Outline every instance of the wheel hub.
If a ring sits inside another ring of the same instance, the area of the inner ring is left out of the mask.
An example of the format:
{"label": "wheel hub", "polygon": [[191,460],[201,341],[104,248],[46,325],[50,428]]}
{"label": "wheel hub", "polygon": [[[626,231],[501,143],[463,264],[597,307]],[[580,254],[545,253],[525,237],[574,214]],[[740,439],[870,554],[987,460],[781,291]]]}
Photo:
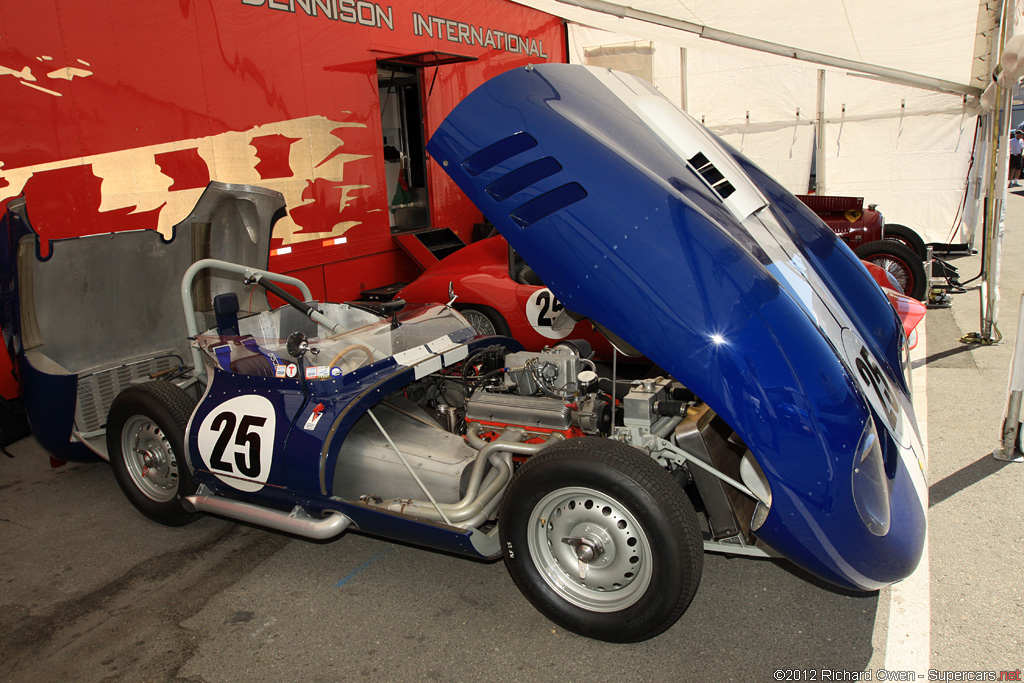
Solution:
{"label": "wheel hub", "polygon": [[604,547],[599,541],[584,537],[562,537],[561,542],[573,548],[579,565],[579,575],[581,580],[585,580],[591,563],[599,559],[605,552]]}
{"label": "wheel hub", "polygon": [[133,457],[126,457],[125,461],[130,477],[142,493],[151,499],[161,503],[173,499],[177,493],[178,479],[177,463],[166,435],[153,421],[141,414],[128,419],[122,431],[122,442],[125,453],[131,453]]}
{"label": "wheel hub", "polygon": [[149,450],[145,450],[137,449],[136,452],[140,457],[143,465],[146,469],[151,469],[160,467],[163,463],[163,459],[160,453],[155,453]]}

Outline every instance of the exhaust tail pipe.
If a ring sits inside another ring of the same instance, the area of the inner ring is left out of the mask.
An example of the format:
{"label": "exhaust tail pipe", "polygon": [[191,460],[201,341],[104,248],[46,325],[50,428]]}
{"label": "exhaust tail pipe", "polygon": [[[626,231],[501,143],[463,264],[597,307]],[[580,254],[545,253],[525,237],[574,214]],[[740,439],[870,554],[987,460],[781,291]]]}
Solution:
{"label": "exhaust tail pipe", "polygon": [[207,494],[204,486],[196,495],[184,497],[182,503],[189,512],[205,512],[316,540],[326,540],[339,535],[352,524],[351,518],[335,511],[323,518],[316,518],[309,515],[301,508],[297,506],[289,513]]}

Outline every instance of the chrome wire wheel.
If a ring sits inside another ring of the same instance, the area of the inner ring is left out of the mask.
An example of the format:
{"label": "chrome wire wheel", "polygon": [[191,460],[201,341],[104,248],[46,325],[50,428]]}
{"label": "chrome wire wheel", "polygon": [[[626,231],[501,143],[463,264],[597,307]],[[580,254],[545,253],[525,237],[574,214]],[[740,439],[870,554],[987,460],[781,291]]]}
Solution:
{"label": "chrome wire wheel", "polygon": [[167,436],[154,421],[143,415],[134,415],[127,420],[122,430],[121,446],[127,471],[132,481],[142,494],[154,501],[160,503],[174,500],[178,491],[179,481],[178,464]]}
{"label": "chrome wire wheel", "polygon": [[895,278],[902,291],[908,291],[910,285],[912,285],[911,278],[907,264],[893,257],[881,258],[875,261],[875,264],[885,270]]}
{"label": "chrome wire wheel", "polygon": [[535,521],[527,535],[529,552],[540,574],[549,587],[565,600],[581,608],[596,612],[613,612],[625,609],[643,597],[651,581],[653,567],[651,546],[646,535],[634,515],[615,498],[597,490],[581,487],[555,489],[539,501],[532,511],[531,518]]}
{"label": "chrome wire wheel", "polygon": [[460,312],[471,325],[478,335],[489,336],[497,335],[497,332],[494,323],[485,314],[478,310],[474,309],[467,309]]}

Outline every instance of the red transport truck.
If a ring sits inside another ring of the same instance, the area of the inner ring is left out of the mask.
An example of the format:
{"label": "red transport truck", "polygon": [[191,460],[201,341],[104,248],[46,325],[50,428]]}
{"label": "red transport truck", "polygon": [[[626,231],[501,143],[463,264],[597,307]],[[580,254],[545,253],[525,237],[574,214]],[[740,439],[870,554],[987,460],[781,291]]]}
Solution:
{"label": "red transport truck", "polygon": [[[413,279],[422,269],[400,248],[400,241],[425,261],[469,240],[481,214],[426,155],[423,145],[447,113],[480,83],[508,69],[530,63],[566,61],[566,32],[562,20],[504,0],[238,0],[80,3],[73,0],[43,0],[6,6],[0,43],[0,96],[5,122],[0,128],[0,211],[14,197],[25,196],[31,222],[44,239],[41,256],[47,256],[48,240],[147,228],[170,236],[171,226],[185,218],[210,180],[267,187],[285,194],[288,214],[277,223],[271,247],[270,269],[303,279],[317,299],[357,299],[363,291]],[[0,390],[8,398],[18,391],[5,354],[0,354]]]}

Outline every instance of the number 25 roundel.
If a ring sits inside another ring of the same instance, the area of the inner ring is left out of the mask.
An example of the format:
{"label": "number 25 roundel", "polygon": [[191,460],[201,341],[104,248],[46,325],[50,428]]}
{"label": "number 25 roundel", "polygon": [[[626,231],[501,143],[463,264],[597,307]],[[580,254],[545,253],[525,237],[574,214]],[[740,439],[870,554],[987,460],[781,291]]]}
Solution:
{"label": "number 25 roundel", "polygon": [[241,491],[254,492],[263,488],[269,476],[272,462],[275,430],[275,411],[271,401],[261,396],[240,396],[224,402],[207,415],[200,426],[198,434],[198,448],[204,464],[221,482]]}
{"label": "number 25 roundel", "polygon": [[551,339],[562,339],[568,336],[573,330],[572,326],[557,331],[553,329],[553,323],[564,307],[555,297],[550,289],[542,288],[532,293],[526,304],[525,314],[531,326],[538,334]]}

